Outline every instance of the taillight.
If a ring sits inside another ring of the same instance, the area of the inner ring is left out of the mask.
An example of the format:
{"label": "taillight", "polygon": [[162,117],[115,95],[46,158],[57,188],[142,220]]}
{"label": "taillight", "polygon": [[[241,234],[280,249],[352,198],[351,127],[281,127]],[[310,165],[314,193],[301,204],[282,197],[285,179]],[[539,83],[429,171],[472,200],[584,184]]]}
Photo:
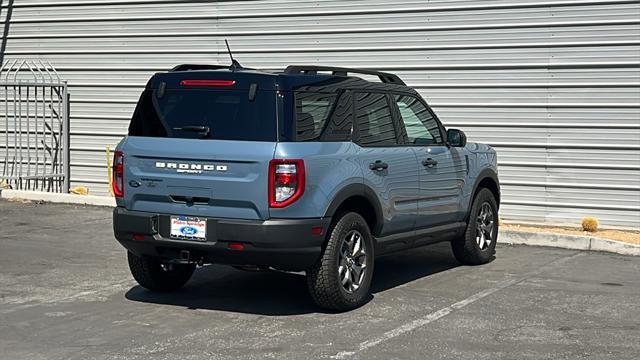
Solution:
{"label": "taillight", "polygon": [[303,194],[305,186],[305,178],[304,161],[300,159],[272,159],[269,164],[269,206],[273,208],[280,208],[285,207],[297,200]]}
{"label": "taillight", "polygon": [[124,156],[123,152],[119,151],[115,151],[114,156],[112,168],[112,187],[113,193],[115,197],[123,197],[124,193]]}
{"label": "taillight", "polygon": [[180,83],[181,86],[205,87],[226,87],[233,86],[236,82],[233,80],[216,80],[196,79],[191,80],[182,80]]}

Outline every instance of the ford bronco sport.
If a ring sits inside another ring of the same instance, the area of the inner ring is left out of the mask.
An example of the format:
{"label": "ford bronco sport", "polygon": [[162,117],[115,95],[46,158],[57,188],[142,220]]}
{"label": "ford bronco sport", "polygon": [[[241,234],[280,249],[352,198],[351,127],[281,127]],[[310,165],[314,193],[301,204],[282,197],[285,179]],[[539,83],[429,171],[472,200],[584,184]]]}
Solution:
{"label": "ford bronco sport", "polygon": [[[375,257],[442,241],[451,241],[454,256],[463,264],[483,264],[493,259],[497,238],[500,195],[495,150],[484,144],[469,143],[461,130],[445,129],[427,103],[395,74],[364,70],[314,66],[289,66],[282,73],[213,65],[179,65],[170,71],[155,74],[146,85],[131,120],[128,135],[118,144],[113,161],[113,190],[118,204],[113,213],[114,236],[128,251],[129,270],[140,285],[152,291],[170,291],[185,285],[199,264],[229,264],[244,269],[271,269],[306,272],[309,292],[319,307],[348,311],[368,301]],[[375,76],[381,81],[368,81],[353,74]]]}

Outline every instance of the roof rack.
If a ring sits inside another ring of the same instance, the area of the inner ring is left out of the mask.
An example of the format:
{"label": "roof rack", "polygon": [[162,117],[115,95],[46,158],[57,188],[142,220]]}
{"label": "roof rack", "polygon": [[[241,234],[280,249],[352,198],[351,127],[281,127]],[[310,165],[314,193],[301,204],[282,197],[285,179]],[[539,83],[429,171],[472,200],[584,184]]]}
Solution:
{"label": "roof rack", "polygon": [[402,85],[406,85],[397,75],[389,73],[371,70],[325,66],[305,65],[290,65],[283,71],[287,74],[317,74],[318,71],[331,71],[333,75],[343,76],[347,76],[348,73],[352,73],[372,75],[378,76],[383,83],[388,83]]}
{"label": "roof rack", "polygon": [[229,65],[221,65],[199,64],[181,64],[174,67],[169,71],[172,72],[179,71],[202,70],[208,70],[225,69],[229,69]]}

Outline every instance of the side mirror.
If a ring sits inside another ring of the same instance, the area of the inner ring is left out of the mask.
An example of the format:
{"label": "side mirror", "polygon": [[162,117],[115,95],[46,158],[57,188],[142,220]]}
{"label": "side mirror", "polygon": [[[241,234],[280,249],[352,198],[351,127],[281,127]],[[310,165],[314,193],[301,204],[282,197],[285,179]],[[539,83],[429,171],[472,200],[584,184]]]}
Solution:
{"label": "side mirror", "polygon": [[467,142],[466,134],[462,131],[457,129],[450,129],[448,130],[447,131],[447,141],[450,146],[457,147],[465,147]]}

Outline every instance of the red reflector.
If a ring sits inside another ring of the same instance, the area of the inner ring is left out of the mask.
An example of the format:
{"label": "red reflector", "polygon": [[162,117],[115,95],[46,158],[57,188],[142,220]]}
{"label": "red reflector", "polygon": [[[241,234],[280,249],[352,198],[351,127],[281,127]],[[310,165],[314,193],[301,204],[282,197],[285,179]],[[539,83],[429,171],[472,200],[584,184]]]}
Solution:
{"label": "red reflector", "polygon": [[318,227],[312,227],[311,230],[311,234],[314,235],[321,235],[323,230],[324,229],[320,226],[316,226]]}
{"label": "red reflector", "polygon": [[244,249],[244,244],[240,243],[229,243],[228,245],[228,249],[232,250],[236,250],[240,251]]}
{"label": "red reflector", "polygon": [[182,80],[180,83],[181,86],[191,86],[212,87],[224,87],[233,86],[236,82],[233,80]]}
{"label": "red reflector", "polygon": [[136,241],[140,241],[144,240],[144,235],[140,234],[134,234],[133,236],[133,240]]}

